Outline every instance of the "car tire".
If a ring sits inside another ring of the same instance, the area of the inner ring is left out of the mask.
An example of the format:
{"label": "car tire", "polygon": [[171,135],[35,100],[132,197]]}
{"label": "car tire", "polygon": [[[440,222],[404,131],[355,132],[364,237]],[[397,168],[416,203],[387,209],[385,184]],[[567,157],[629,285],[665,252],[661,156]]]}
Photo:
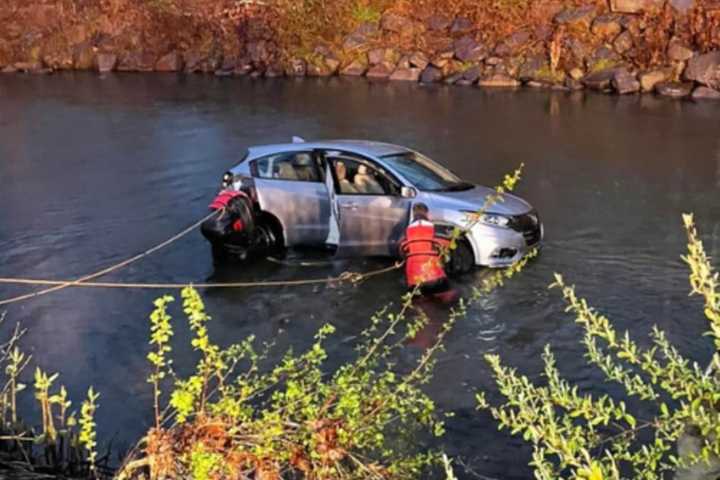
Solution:
{"label": "car tire", "polygon": [[460,239],[456,241],[456,248],[451,251],[449,260],[447,264],[447,273],[452,276],[457,276],[469,273],[473,270],[475,263],[474,253],[470,244],[467,239]]}
{"label": "car tire", "polygon": [[282,228],[279,222],[273,217],[269,215],[261,215],[255,227],[256,243],[257,247],[267,255],[281,255],[284,251],[284,240]]}

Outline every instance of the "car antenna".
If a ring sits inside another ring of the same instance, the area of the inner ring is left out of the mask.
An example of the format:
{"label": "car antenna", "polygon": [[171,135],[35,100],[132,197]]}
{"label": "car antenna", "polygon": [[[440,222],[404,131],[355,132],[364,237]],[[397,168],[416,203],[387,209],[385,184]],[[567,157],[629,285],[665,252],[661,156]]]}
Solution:
{"label": "car antenna", "polygon": [[293,136],[292,139],[292,143],[305,143],[305,139],[304,139],[301,137],[297,136]]}

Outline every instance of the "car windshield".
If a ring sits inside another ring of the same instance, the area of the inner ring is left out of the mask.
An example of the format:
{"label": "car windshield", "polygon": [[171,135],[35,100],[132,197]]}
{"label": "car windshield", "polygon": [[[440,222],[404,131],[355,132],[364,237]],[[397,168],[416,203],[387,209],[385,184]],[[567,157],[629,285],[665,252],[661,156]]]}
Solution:
{"label": "car windshield", "polygon": [[381,157],[385,162],[403,176],[417,188],[424,191],[453,191],[466,190],[474,187],[473,185],[462,181],[454,174],[422,154],[415,152],[403,152],[395,154],[387,155]]}

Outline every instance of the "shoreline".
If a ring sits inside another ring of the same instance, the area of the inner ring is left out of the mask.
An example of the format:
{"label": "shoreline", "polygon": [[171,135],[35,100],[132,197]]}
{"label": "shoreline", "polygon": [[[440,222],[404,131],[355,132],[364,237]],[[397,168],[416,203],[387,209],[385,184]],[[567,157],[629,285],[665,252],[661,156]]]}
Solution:
{"label": "shoreline", "polygon": [[[16,7],[9,16],[9,27],[0,34],[0,72],[46,74],[62,71],[197,73],[226,77],[247,76],[255,78],[348,76],[372,80],[472,86],[495,89],[542,88],[565,91],[588,90],[623,95],[649,92],[673,98],[720,99],[720,7],[711,0],[613,0],[608,4],[578,0],[574,3],[560,3],[554,0],[527,0],[520,8],[509,5],[483,15],[466,10],[450,14],[429,10],[404,8],[399,0],[385,10],[344,13],[343,22],[321,32],[312,24],[288,27],[288,14],[249,3],[230,18],[208,17],[201,11],[154,10],[132,3],[113,13],[104,11],[101,3],[73,15],[58,7],[63,0],[49,0],[43,7]],[[513,8],[518,8],[515,20],[500,18]],[[57,24],[47,22],[56,14]]]}

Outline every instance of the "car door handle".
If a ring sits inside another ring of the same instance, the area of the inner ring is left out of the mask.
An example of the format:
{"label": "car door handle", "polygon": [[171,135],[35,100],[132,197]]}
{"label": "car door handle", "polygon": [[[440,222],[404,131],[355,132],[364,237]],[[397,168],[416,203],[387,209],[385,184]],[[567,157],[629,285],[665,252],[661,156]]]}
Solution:
{"label": "car door handle", "polygon": [[342,203],[340,204],[341,208],[353,210],[357,210],[359,206],[357,203],[353,202],[349,202],[347,203]]}

